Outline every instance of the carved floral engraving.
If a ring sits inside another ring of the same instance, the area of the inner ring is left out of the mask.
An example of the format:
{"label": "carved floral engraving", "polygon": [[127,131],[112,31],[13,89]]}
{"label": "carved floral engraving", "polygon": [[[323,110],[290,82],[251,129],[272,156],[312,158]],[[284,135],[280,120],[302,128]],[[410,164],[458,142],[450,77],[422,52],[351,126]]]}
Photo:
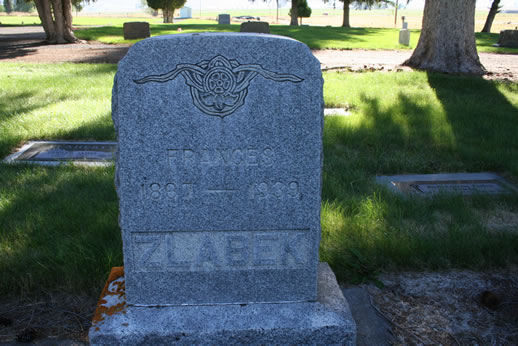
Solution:
{"label": "carved floral engraving", "polygon": [[178,64],[175,69],[164,74],[147,76],[134,82],[140,84],[151,82],[155,82],[164,83],[175,79],[178,75],[182,75],[190,89],[193,102],[196,107],[206,114],[215,116],[224,117],[233,113],[244,104],[248,92],[248,88],[252,80],[258,75],[277,82],[287,82],[298,83],[304,80],[292,74],[286,74],[278,73],[264,69],[261,65],[255,64],[241,64],[236,60],[230,60],[223,56],[217,55],[209,61],[202,61],[197,64]]}

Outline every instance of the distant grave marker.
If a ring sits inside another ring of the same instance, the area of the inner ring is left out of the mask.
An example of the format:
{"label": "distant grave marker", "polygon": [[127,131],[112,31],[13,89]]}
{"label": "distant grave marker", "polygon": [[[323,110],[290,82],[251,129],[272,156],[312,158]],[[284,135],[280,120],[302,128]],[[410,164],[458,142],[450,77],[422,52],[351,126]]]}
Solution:
{"label": "distant grave marker", "polygon": [[116,142],[79,142],[57,141],[31,141],[15,153],[4,159],[5,163],[28,163],[44,165],[57,165],[68,162],[72,162],[77,164],[100,165],[113,164],[116,147]]}
{"label": "distant grave marker", "polygon": [[230,14],[219,14],[218,17],[218,24],[222,25],[225,24],[230,24],[231,21]]}
{"label": "distant grave marker", "polygon": [[382,176],[375,178],[378,183],[385,185],[394,191],[417,195],[430,196],[440,193],[446,193],[466,195],[482,194],[491,195],[496,195],[510,193],[513,191],[518,191],[514,186],[496,174],[490,173],[456,173],[452,174],[407,175],[389,176]]}
{"label": "distant grave marker", "polygon": [[240,32],[263,33],[270,33],[269,24],[268,22],[255,21],[253,22],[249,21],[247,22],[243,22],[240,26]]}
{"label": "distant grave marker", "polygon": [[504,30],[500,32],[498,43],[494,45],[496,46],[501,47],[509,47],[518,48],[518,30]]}
{"label": "distant grave marker", "polygon": [[150,26],[148,22],[125,22],[123,25],[124,40],[146,38],[150,37]]}

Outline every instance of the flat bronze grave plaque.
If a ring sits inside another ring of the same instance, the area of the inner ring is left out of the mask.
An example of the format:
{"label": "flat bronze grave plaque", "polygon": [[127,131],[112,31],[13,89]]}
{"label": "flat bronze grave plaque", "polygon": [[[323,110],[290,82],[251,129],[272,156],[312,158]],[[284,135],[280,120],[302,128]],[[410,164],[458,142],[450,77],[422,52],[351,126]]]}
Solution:
{"label": "flat bronze grave plaque", "polygon": [[58,165],[62,163],[71,162],[78,164],[95,165],[104,165],[113,164],[116,147],[116,142],[77,142],[55,141],[31,141],[15,153],[7,157],[3,162],[12,163],[30,163],[44,165]]}
{"label": "flat bronze grave plaque", "polygon": [[390,176],[382,176],[375,178],[378,183],[385,185],[394,191],[410,194],[429,196],[441,193],[447,193],[465,195],[472,195],[476,194],[493,195],[507,194],[518,190],[511,184],[496,174],[492,173],[453,173],[451,174],[408,175]]}

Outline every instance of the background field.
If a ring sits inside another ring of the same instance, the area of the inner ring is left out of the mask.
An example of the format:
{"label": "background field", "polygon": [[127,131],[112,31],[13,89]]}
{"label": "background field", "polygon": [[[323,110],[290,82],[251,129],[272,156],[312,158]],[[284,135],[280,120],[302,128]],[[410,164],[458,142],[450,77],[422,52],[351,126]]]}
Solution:
{"label": "background field", "polygon": [[[422,21],[422,11],[410,10],[402,10],[398,11],[397,25],[394,25],[394,10],[377,10],[363,11],[351,10],[351,23],[352,27],[401,28],[401,16],[405,16],[410,29],[420,29]],[[99,15],[78,12],[74,20],[74,25],[121,25],[130,18],[134,20],[148,21],[152,23],[161,23],[161,17],[153,17],[147,13],[137,14]],[[280,24],[285,25],[289,24],[288,10],[283,9],[279,11],[279,20],[278,23],[275,10],[224,10],[217,12],[201,11],[203,12],[192,11],[193,19],[200,19],[215,23],[218,13],[227,13],[232,16],[249,15],[260,18],[273,24]],[[328,10],[314,9],[311,18],[303,18],[303,24],[315,26],[342,26],[342,9]],[[518,26],[518,13],[510,14],[502,13],[497,15],[492,27],[492,33],[498,33],[502,30],[511,30]],[[0,14],[0,23],[5,24],[39,24],[40,20],[36,14],[30,16],[20,13],[7,16]],[[475,28],[477,32],[481,31],[487,16],[487,11],[477,11]]]}

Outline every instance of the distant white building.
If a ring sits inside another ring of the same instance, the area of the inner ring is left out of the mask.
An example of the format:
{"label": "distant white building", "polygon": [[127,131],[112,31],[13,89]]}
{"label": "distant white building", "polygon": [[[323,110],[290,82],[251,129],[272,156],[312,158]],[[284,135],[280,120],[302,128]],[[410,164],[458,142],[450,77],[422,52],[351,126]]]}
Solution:
{"label": "distant white building", "polygon": [[189,7],[182,7],[180,10],[180,17],[183,18],[192,18],[192,9]]}

